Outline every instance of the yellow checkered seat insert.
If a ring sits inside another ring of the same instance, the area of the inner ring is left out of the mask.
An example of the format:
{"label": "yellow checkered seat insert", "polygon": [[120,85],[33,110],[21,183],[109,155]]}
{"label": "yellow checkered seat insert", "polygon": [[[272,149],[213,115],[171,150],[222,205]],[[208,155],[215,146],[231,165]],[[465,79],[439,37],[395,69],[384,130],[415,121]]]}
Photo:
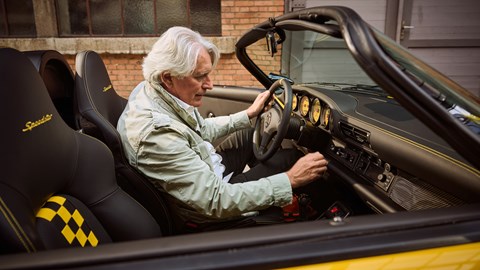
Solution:
{"label": "yellow checkered seat insert", "polygon": [[73,246],[89,247],[90,246],[94,247],[101,244],[112,242],[111,238],[97,219],[83,203],[71,196],[65,195],[58,195],[50,197],[36,215],[37,219],[37,228],[46,248],[53,248]]}

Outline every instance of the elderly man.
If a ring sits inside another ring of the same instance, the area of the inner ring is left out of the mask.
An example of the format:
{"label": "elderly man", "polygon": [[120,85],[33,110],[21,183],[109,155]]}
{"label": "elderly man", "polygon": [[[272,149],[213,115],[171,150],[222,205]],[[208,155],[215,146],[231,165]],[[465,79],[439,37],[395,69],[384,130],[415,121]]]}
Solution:
{"label": "elderly man", "polygon": [[[263,110],[269,96],[268,91],[259,94],[251,106],[246,110],[227,116],[222,116],[210,119],[202,119],[196,108],[202,105],[202,98],[213,86],[210,76],[219,59],[218,49],[199,34],[187,28],[181,27],[172,27],[161,36],[144,60],[143,73],[145,80],[136,87],[130,96],[128,103],[118,122],[118,130],[121,135],[129,162],[149,178],[157,188],[168,195],[178,227],[193,226],[207,230],[209,225],[228,224],[245,221],[244,214],[266,209],[272,206],[281,207],[292,203],[292,189],[305,185],[317,179],[325,172],[327,162],[320,153],[313,153],[300,157],[299,151],[281,151],[266,163],[255,162],[252,152],[250,119],[255,117]],[[214,149],[211,142],[226,135],[230,135],[225,142]],[[242,172],[246,164],[252,164],[250,171]]]}

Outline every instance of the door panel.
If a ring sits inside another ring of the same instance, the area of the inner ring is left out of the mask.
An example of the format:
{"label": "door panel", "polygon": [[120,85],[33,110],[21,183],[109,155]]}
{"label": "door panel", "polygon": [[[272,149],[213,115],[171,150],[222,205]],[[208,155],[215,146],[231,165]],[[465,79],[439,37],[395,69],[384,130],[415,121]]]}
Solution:
{"label": "door panel", "polygon": [[215,86],[213,90],[207,92],[203,99],[203,104],[198,109],[203,118],[214,116],[229,115],[246,109],[252,104],[258,94],[265,89],[252,88],[230,87],[219,86]]}

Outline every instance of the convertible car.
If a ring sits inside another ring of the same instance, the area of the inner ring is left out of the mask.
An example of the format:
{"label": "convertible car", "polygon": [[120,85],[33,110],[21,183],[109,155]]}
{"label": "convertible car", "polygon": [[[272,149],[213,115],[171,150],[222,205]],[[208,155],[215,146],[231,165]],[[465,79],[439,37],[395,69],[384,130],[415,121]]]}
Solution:
{"label": "convertible car", "polygon": [[[114,127],[126,101],[116,95],[100,58],[95,52],[82,52],[77,56],[75,77],[68,71],[47,72],[63,63],[61,55],[50,52],[19,52],[13,49],[0,49],[1,112],[7,124],[2,125],[2,150],[6,149],[0,181],[0,269],[42,268],[109,269],[258,269],[284,268],[315,269],[480,269],[480,99],[416,57],[362,20],[359,15],[349,8],[333,6],[311,8],[285,14],[254,26],[239,39],[236,45],[236,56],[264,88],[247,88],[217,85],[207,93],[200,111],[205,118],[233,113],[248,107],[260,91],[269,91],[275,101],[273,106],[254,120],[255,129],[253,149],[259,161],[268,159],[280,148],[296,147],[305,153],[319,151],[329,160],[328,171],[321,179],[295,192],[298,204],[285,212],[285,223],[188,234],[177,234],[169,219],[168,205],[160,193],[155,195],[149,184],[123,162]],[[41,58],[48,54],[56,55],[55,65],[46,69]],[[69,87],[49,87],[59,82],[72,86],[73,94],[57,94]],[[265,64],[265,57],[278,60],[276,65]],[[88,229],[84,221],[90,220]]]}

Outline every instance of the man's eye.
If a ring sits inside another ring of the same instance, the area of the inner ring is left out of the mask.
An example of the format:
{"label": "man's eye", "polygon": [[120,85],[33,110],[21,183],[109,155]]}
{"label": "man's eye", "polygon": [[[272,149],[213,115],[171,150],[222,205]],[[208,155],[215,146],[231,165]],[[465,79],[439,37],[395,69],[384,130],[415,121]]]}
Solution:
{"label": "man's eye", "polygon": [[199,76],[195,76],[194,78],[199,81],[203,81],[207,76],[208,75],[201,75]]}

